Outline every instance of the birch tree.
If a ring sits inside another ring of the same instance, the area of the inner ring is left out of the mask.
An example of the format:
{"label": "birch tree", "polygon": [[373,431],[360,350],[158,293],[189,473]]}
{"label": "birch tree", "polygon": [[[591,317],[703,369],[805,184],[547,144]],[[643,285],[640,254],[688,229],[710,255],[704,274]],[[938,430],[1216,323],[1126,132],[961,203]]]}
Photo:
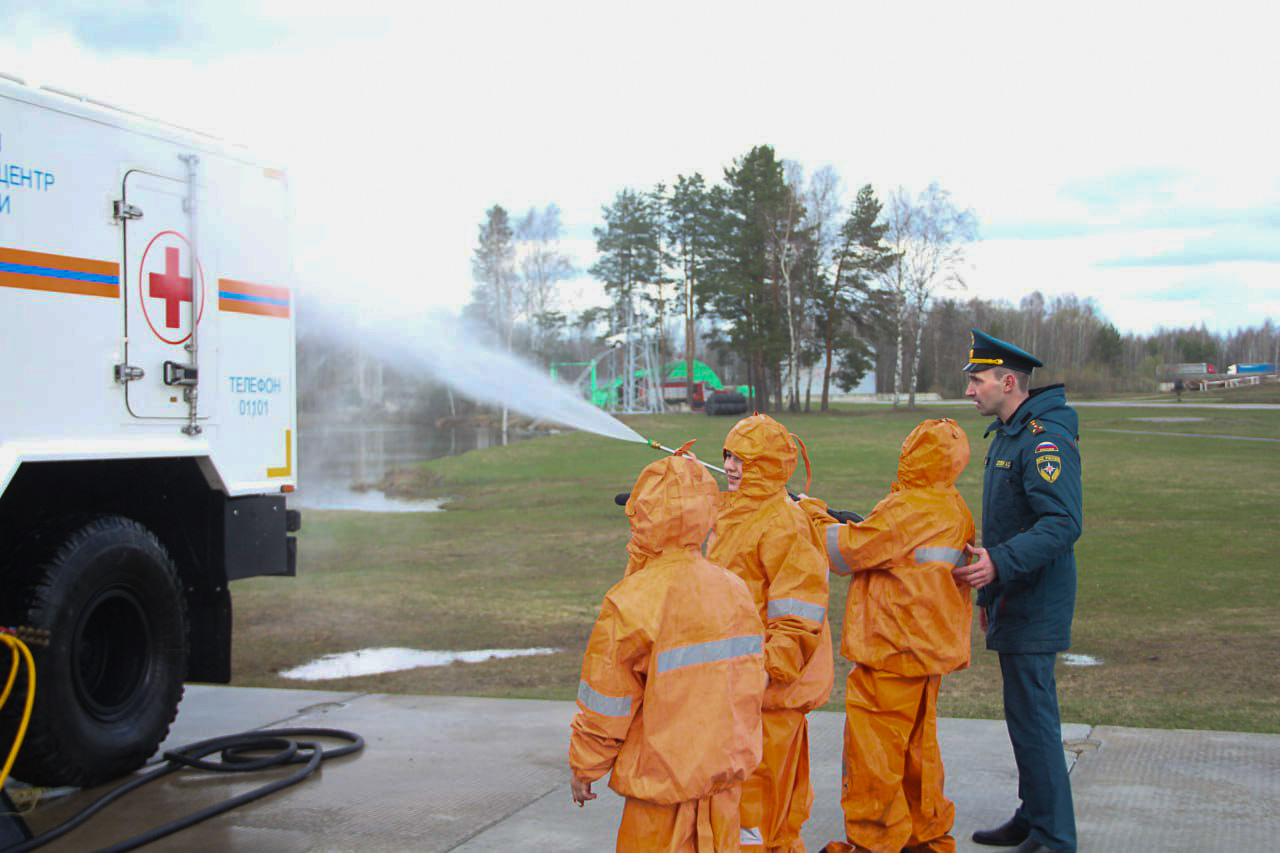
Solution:
{"label": "birch tree", "polygon": [[802,256],[801,240],[804,227],[805,209],[801,199],[804,189],[804,170],[796,161],[784,160],[782,164],[785,187],[781,204],[776,214],[766,218],[765,234],[778,270],[778,276],[782,287],[788,336],[788,356],[785,380],[788,410],[794,412],[799,410],[799,343],[797,293],[797,269]]}
{"label": "birch tree", "polygon": [[[806,292],[800,323],[801,349],[814,351],[818,345],[820,336],[815,302],[824,289],[828,288],[837,274],[835,259],[840,238],[839,216],[842,205],[842,182],[836,169],[828,164],[815,171],[809,180],[804,195],[804,203],[810,255]],[[824,385],[821,404],[822,411],[828,408],[830,364],[829,358],[824,371]],[[813,377],[813,371],[808,369],[804,409],[809,412]]]}
{"label": "birch tree", "polygon": [[[896,357],[894,384],[894,406],[898,405],[907,380],[908,407],[914,407],[925,315],[931,301],[939,291],[951,288],[964,289],[963,267],[968,244],[977,239],[977,221],[972,209],[959,210],[953,203],[949,192],[933,182],[914,199],[900,186],[891,195],[885,210],[886,241],[897,254],[897,259],[880,277],[893,294]],[[909,354],[911,362],[909,375],[904,369]]]}

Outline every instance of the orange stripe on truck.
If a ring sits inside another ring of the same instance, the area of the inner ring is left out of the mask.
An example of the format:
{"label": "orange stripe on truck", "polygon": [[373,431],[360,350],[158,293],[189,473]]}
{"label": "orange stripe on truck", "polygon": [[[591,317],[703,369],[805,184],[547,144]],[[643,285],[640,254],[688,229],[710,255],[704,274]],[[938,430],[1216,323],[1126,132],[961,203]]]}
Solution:
{"label": "orange stripe on truck", "polygon": [[4,247],[0,247],[0,286],[20,289],[114,298],[120,297],[119,263]]}
{"label": "orange stripe on truck", "polygon": [[219,310],[265,316],[282,317],[290,316],[291,297],[288,288],[247,282],[233,279],[220,278],[218,282]]}

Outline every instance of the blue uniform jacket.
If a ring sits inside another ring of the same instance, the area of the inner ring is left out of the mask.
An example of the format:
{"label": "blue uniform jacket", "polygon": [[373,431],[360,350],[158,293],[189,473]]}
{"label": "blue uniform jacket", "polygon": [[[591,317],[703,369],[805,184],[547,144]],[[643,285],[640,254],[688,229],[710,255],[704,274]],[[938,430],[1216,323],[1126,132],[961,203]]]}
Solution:
{"label": "blue uniform jacket", "polygon": [[1078,446],[1078,416],[1067,404],[1062,384],[1033,389],[1006,425],[997,419],[988,429],[986,435],[994,433],[984,465],[982,541],[997,569],[997,579],[979,591],[978,604],[986,609],[989,622],[986,644],[992,651],[1016,653],[1053,653],[1069,648],[1076,589],[1074,543],[1082,531],[1081,461]]}

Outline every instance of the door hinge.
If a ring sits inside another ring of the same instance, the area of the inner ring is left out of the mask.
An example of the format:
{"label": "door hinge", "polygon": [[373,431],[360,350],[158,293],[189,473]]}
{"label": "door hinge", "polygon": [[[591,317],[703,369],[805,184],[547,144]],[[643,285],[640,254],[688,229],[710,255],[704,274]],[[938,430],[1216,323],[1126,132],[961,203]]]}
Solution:
{"label": "door hinge", "polygon": [[145,375],[143,368],[126,364],[116,364],[114,367],[114,373],[115,381],[120,384],[125,384],[129,382],[142,379]]}
{"label": "door hinge", "polygon": [[116,220],[138,220],[143,218],[143,212],[141,208],[127,203],[122,200],[115,200],[113,203],[113,215]]}

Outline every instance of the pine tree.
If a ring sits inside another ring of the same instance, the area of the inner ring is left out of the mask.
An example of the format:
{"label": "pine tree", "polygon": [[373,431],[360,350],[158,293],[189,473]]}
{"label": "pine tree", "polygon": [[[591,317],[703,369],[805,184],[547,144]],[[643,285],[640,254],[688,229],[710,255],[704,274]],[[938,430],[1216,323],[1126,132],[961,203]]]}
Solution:
{"label": "pine tree", "polygon": [[786,309],[776,253],[770,251],[769,233],[780,233],[779,220],[786,215],[789,193],[782,166],[770,145],[757,146],[725,169],[726,206],[717,235],[718,249],[713,267],[711,302],[718,316],[724,321],[728,347],[742,357],[748,366],[748,380],[752,387],[754,408],[768,412],[770,390],[780,386],[780,365],[789,348]]}
{"label": "pine tree", "polygon": [[[599,258],[589,269],[590,274],[603,282],[614,303],[614,316],[620,321],[621,329],[613,328],[611,332],[624,331],[630,341],[633,335],[639,335],[645,317],[638,316],[638,300],[643,304],[646,290],[663,285],[663,260],[661,212],[653,197],[628,188],[619,191],[612,205],[603,206],[604,226],[593,229]],[[633,347],[628,346],[623,385],[624,407],[630,409],[633,404],[633,383],[637,366],[634,362]]]}
{"label": "pine tree", "polygon": [[695,385],[694,366],[697,350],[695,329],[697,317],[706,300],[704,281],[715,254],[716,221],[724,199],[723,188],[716,187],[708,189],[701,174],[696,173],[690,177],[678,175],[674,186],[666,199],[666,238],[677,266],[684,311],[684,352],[686,367],[686,398],[692,406]]}
{"label": "pine tree", "polygon": [[897,254],[882,242],[888,226],[877,224],[882,206],[868,183],[861,188],[848,218],[840,229],[835,269],[831,280],[815,294],[813,316],[818,327],[825,360],[820,410],[828,410],[831,378],[836,375],[847,388],[856,385],[871,363],[870,350],[861,333],[879,322],[881,312],[874,288],[874,278],[894,262]]}

